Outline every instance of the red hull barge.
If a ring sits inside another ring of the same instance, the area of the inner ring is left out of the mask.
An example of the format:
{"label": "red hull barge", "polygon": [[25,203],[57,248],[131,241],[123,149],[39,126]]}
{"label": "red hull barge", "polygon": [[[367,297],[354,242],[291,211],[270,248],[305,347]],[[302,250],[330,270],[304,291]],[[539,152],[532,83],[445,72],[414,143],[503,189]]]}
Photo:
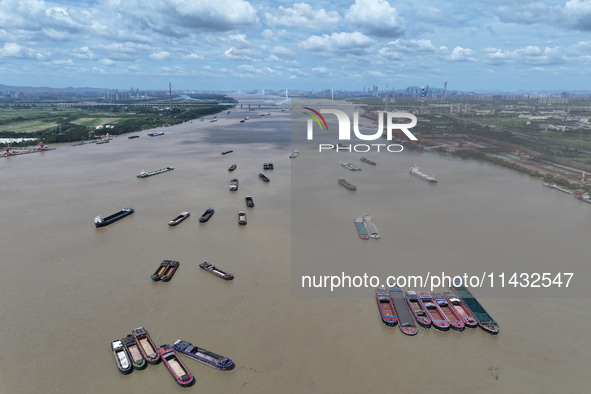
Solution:
{"label": "red hull barge", "polygon": [[388,291],[384,286],[383,286],[376,290],[376,298],[379,310],[381,317],[383,323],[389,326],[395,326],[398,322],[398,318],[393,304]]}
{"label": "red hull barge", "polygon": [[448,320],[450,324],[451,329],[458,331],[462,331],[465,329],[465,325],[462,319],[451,306],[449,302],[445,296],[441,293],[432,293],[432,296],[438,306],[445,315]]}
{"label": "red hull barge", "polygon": [[133,330],[132,334],[143,356],[148,363],[155,365],[160,362],[160,356],[157,349],[147,331],[143,327],[139,327]]}
{"label": "red hull barge", "polygon": [[450,329],[450,323],[447,319],[445,315],[438,306],[433,299],[429,292],[418,292],[419,300],[427,314],[429,315],[432,321],[433,326],[437,329],[442,331],[446,331]]}
{"label": "red hull barge", "polygon": [[431,318],[425,311],[423,306],[420,302],[416,291],[412,290],[408,290],[406,293],[406,299],[410,310],[414,318],[419,325],[425,328],[430,328],[432,324]]}
{"label": "red hull barge", "polygon": [[176,354],[170,345],[166,344],[158,348],[158,353],[161,357],[163,362],[173,377],[180,386],[185,387],[190,386],[195,383],[195,379],[191,373]]}
{"label": "red hull barge", "polygon": [[453,309],[462,320],[466,327],[472,328],[476,328],[478,325],[477,321],[474,316],[469,309],[454,292],[450,291],[445,291],[443,294],[447,299],[451,308]]}
{"label": "red hull barge", "polygon": [[389,289],[390,298],[393,304],[398,317],[399,323],[398,325],[400,330],[406,335],[413,336],[417,334],[418,330],[414,322],[402,291],[399,287],[396,286]]}

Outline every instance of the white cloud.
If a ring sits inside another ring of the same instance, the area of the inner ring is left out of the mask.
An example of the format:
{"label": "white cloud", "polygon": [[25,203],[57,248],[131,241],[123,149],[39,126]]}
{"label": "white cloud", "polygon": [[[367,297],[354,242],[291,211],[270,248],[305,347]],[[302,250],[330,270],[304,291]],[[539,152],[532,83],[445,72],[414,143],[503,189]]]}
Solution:
{"label": "white cloud", "polygon": [[330,35],[325,34],[321,36],[311,36],[300,44],[301,48],[306,50],[325,53],[330,52],[339,54],[342,56],[349,54],[362,54],[367,53],[368,49],[374,42],[371,38],[359,32],[348,33],[346,32],[342,32],[338,33],[333,33]]}
{"label": "white cloud", "polygon": [[161,51],[159,52],[150,54],[149,56],[151,59],[158,60],[166,60],[170,58],[170,53],[166,51]]}
{"label": "white cloud", "polygon": [[265,12],[265,16],[267,23],[271,26],[279,25],[284,26],[298,27],[305,29],[321,29],[319,28],[329,29],[340,21],[340,15],[335,11],[326,11],[325,9],[315,10],[308,3],[295,3],[292,8],[285,8],[281,6],[275,10]]}
{"label": "white cloud", "polygon": [[242,49],[238,49],[234,47],[231,47],[223,53],[222,58],[228,59],[231,60],[251,60],[251,52],[250,50]]}
{"label": "white cloud", "polygon": [[27,59],[38,60],[46,60],[49,56],[33,49],[23,46],[17,43],[7,42],[0,50],[0,57],[7,57]]}
{"label": "white cloud", "polygon": [[467,48],[463,48],[460,46],[456,46],[452,51],[448,59],[452,61],[476,61],[475,57],[476,53],[472,50]]}
{"label": "white cloud", "polygon": [[398,15],[397,10],[391,6],[389,2],[385,0],[357,0],[349,9],[345,15],[345,20],[369,34],[382,37],[397,37],[402,35],[405,31],[404,22]]}

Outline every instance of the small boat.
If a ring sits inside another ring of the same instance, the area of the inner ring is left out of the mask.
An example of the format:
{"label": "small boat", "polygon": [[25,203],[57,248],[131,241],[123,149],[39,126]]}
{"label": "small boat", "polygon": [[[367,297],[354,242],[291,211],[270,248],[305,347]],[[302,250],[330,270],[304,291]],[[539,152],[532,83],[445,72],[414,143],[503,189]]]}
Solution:
{"label": "small boat", "polygon": [[246,213],[243,211],[239,211],[238,214],[238,223],[241,225],[245,225],[247,224]]}
{"label": "small boat", "polygon": [[234,171],[237,167],[237,165],[236,164],[232,164],[228,169],[228,171]]}
{"label": "small boat", "polygon": [[474,328],[478,326],[477,320],[475,318],[468,307],[461,301],[454,292],[450,291],[446,291],[442,293],[448,301],[450,308],[454,309],[458,317],[463,321],[465,326],[470,328]]}
{"label": "small boat", "polygon": [[239,182],[236,178],[233,178],[230,183],[229,189],[230,191],[234,191],[238,190]]}
{"label": "small boat", "polygon": [[363,216],[363,221],[367,230],[367,231],[370,235],[370,238],[374,239],[378,239],[381,237],[379,233],[378,232],[377,228],[373,221],[371,216],[370,215],[367,215]]}
{"label": "small boat", "polygon": [[365,157],[360,158],[360,161],[362,161],[368,164],[372,165],[376,165],[376,162],[370,160]]}
{"label": "small boat", "polygon": [[128,139],[133,139],[141,137],[138,135],[131,135],[133,136],[128,136]]}
{"label": "small boat", "polygon": [[416,335],[418,331],[410,312],[403,293],[399,287],[396,286],[389,289],[391,299],[398,317],[399,323],[398,325],[400,330],[405,334],[411,336]]}
{"label": "small boat", "polygon": [[133,368],[130,357],[121,340],[117,339],[117,340],[112,341],[112,350],[119,372],[123,374],[128,374],[133,372]]}
{"label": "small boat", "polygon": [[220,154],[224,155],[230,153],[234,152],[232,151],[234,150],[227,150],[229,151],[225,151]]}
{"label": "small boat", "polygon": [[100,216],[96,216],[94,220],[94,223],[96,227],[101,227],[106,226],[112,223],[133,213],[135,209],[131,208],[124,208],[119,211],[115,213],[104,218]]}
{"label": "small boat", "polygon": [[199,267],[208,272],[225,280],[230,280],[234,279],[234,278],[233,274],[225,272],[218,268],[213,265],[206,262],[204,262],[199,265]]}
{"label": "small boat", "polygon": [[362,239],[367,240],[371,237],[370,236],[367,231],[362,218],[356,218],[355,221],[355,226],[359,236]]}
{"label": "small boat", "polygon": [[245,119],[242,119],[241,118],[240,123],[244,123],[245,121]]}
{"label": "small boat", "polygon": [[160,278],[161,281],[166,282],[171,280],[175,273],[178,269],[180,264],[178,261],[169,261],[169,263],[167,267],[163,273]]}
{"label": "small boat", "polygon": [[174,170],[174,168],[169,166],[161,169],[149,172],[143,171],[140,172],[137,176],[137,178],[144,178],[155,175]]}
{"label": "small boat", "polygon": [[164,135],[164,132],[157,132],[153,133],[149,133],[148,136],[152,136],[150,137]]}
{"label": "small boat", "polygon": [[188,217],[190,216],[190,212],[183,212],[170,221],[168,223],[169,226],[175,226],[177,225]]}
{"label": "small boat", "polygon": [[446,297],[441,293],[432,293],[432,297],[438,306],[445,315],[450,324],[451,329],[458,331],[462,331],[465,329],[465,325],[462,319],[450,305]]}
{"label": "small boat", "polygon": [[149,363],[154,365],[160,363],[160,356],[157,351],[157,349],[147,331],[143,327],[139,327],[133,330],[132,334],[145,360]]}
{"label": "small boat", "polygon": [[376,298],[381,318],[383,323],[390,326],[395,326],[398,322],[398,318],[388,291],[385,286],[383,286],[376,290]]}
{"label": "small boat", "polygon": [[130,357],[130,359],[134,369],[138,370],[142,370],[147,367],[147,363],[140,351],[138,346],[134,339],[133,335],[130,334],[123,338],[122,341]]}
{"label": "small boat", "polygon": [[250,196],[246,196],[245,199],[247,207],[254,207],[255,205],[252,197]]}
{"label": "small boat", "polygon": [[461,284],[453,287],[453,290],[469,309],[478,322],[478,325],[485,331],[494,335],[498,334],[500,328],[498,324],[488,313],[465,286]]}
{"label": "small boat", "polygon": [[406,290],[406,298],[409,308],[418,324],[425,328],[430,328],[432,323],[430,316],[426,312],[424,308],[420,302],[416,291],[412,290]]}
{"label": "small boat", "polygon": [[348,163],[341,163],[342,166],[351,171],[359,171],[362,169],[360,169],[356,166],[351,163],[347,162]]}
{"label": "small boat", "polygon": [[274,167],[273,163],[268,163],[268,168],[269,170],[273,170],[274,168]]}
{"label": "small boat", "polygon": [[268,163],[264,163],[263,165],[263,169],[266,170],[270,169],[269,168],[269,164]]}
{"label": "small boat", "polygon": [[268,177],[266,177],[263,173],[259,173],[259,178],[265,182],[269,182],[270,181]]}
{"label": "small boat", "polygon": [[170,345],[166,344],[157,349],[159,355],[161,356],[162,360],[169,371],[178,384],[183,387],[187,387],[195,383],[195,379],[191,373],[176,354],[173,349]]}
{"label": "small boat", "polygon": [[158,267],[154,273],[153,275],[152,273],[151,279],[154,281],[159,281],[166,270],[170,262],[169,260],[163,260]]}
{"label": "small boat", "polygon": [[297,150],[296,150],[288,157],[292,158],[296,158],[299,154],[300,152]]}
{"label": "small boat", "polygon": [[201,216],[199,219],[199,222],[204,223],[202,222],[207,222],[212,216],[215,212],[216,211],[212,208],[208,208]]}
{"label": "small boat", "polygon": [[434,300],[430,293],[425,291],[420,291],[418,294],[419,301],[422,305],[424,309],[430,317],[433,325],[437,329],[443,331],[447,331],[450,327],[450,323],[445,315]]}
{"label": "small boat", "polygon": [[338,178],[338,183],[350,190],[355,190],[357,189],[356,186],[347,181],[343,178]]}
{"label": "small boat", "polygon": [[174,349],[187,357],[219,370],[227,371],[232,369],[236,366],[231,359],[198,347],[187,341],[178,339],[173,345]]}

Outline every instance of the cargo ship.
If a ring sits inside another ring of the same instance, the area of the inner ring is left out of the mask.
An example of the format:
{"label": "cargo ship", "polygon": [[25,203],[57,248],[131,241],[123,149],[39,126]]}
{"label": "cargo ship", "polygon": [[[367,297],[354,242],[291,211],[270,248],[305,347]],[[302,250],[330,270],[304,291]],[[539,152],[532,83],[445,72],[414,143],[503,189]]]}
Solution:
{"label": "cargo ship", "polygon": [[402,291],[399,287],[396,286],[389,289],[391,299],[398,317],[399,323],[398,325],[400,330],[405,334],[411,336],[416,335],[418,331],[415,322],[414,322]]}
{"label": "cargo ship", "polygon": [[368,233],[372,239],[378,239],[381,237],[379,233],[378,232],[377,228],[370,215],[366,215],[364,216],[363,217],[363,221]]}
{"label": "cargo ship", "polygon": [[457,296],[454,292],[450,291],[446,291],[442,294],[448,299],[450,307],[454,309],[459,316],[460,316],[466,327],[472,328],[476,328],[478,325],[477,321],[473,315],[470,310]]}
{"label": "cargo ship", "polygon": [[422,305],[419,301],[416,291],[412,290],[406,290],[406,298],[409,308],[418,324],[425,328],[430,328],[432,323],[431,319],[424,309]]}
{"label": "cargo ship", "polygon": [[494,335],[498,334],[500,328],[498,324],[488,313],[482,306],[473,296],[471,293],[464,285],[460,284],[453,287],[454,291],[469,309],[478,322],[478,325],[485,331]]}
{"label": "cargo ship", "polygon": [[376,162],[373,161],[366,158],[367,157],[363,157],[359,160],[362,161],[368,164],[372,165],[376,165]]}
{"label": "cargo ship", "polygon": [[433,299],[441,310],[445,315],[450,324],[451,328],[456,331],[462,331],[465,329],[465,325],[461,317],[451,305],[447,298],[441,293],[432,293]]}
{"label": "cargo ship", "polygon": [[376,290],[376,298],[381,318],[383,323],[389,326],[395,326],[398,322],[397,314],[396,314],[393,303],[391,299],[388,291],[385,286],[383,286]]}
{"label": "cargo ship", "polygon": [[94,220],[94,223],[96,227],[101,227],[106,226],[116,221],[133,213],[135,209],[131,208],[124,208],[119,211],[115,213],[104,218],[100,216],[96,216]]}
{"label": "cargo ship", "polygon": [[357,189],[356,186],[347,181],[343,178],[338,178],[338,183],[350,190],[355,190]]}
{"label": "cargo ship", "polygon": [[150,172],[142,171],[137,175],[137,178],[144,178],[169,171],[174,170],[174,168],[169,166],[170,167],[165,167],[165,168]]}
{"label": "cargo ship", "polygon": [[368,233],[362,218],[356,218],[355,221],[356,231],[357,229],[358,234],[361,239],[368,240],[370,237],[369,233]]}
{"label": "cargo ship", "polygon": [[421,179],[431,183],[437,183],[437,181],[434,176],[432,176],[425,174],[420,171],[416,165],[413,165],[410,170],[410,173],[415,176]]}
{"label": "cargo ship", "polygon": [[173,344],[173,348],[185,356],[199,362],[216,369],[224,371],[230,370],[235,367],[235,363],[230,358],[217,354],[194,345],[187,341],[179,339]]}

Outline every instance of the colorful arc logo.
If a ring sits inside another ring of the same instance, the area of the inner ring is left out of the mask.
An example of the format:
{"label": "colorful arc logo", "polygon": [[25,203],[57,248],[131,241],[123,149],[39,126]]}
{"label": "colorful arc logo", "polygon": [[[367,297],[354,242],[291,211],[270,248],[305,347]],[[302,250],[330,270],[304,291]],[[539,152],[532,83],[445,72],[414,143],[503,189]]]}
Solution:
{"label": "colorful arc logo", "polygon": [[[323,116],[317,111],[313,109],[308,107],[303,107],[306,109],[311,111],[319,117],[313,116],[315,115],[306,112],[302,112],[305,114],[311,117],[317,122],[321,129],[322,130],[323,128],[321,122],[320,124],[320,120],[321,119],[325,126],[327,131],[328,131],[328,127],[326,122]],[[321,118],[319,119],[318,120],[318,117]]]}

